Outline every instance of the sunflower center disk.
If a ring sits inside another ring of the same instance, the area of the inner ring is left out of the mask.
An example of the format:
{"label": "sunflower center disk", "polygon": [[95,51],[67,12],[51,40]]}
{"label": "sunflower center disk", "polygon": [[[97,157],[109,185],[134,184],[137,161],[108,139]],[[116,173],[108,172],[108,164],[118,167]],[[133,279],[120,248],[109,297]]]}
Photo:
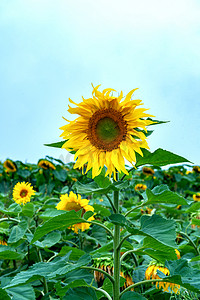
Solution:
{"label": "sunflower center disk", "polygon": [[99,149],[106,151],[112,151],[113,149],[117,149],[122,140],[125,140],[127,132],[127,124],[123,117],[123,116],[120,112],[113,109],[105,109],[97,111],[93,114],[89,121],[88,130],[87,135],[88,133],[88,138],[93,146],[94,146]]}
{"label": "sunflower center disk", "polygon": [[27,196],[28,192],[27,190],[23,189],[22,189],[20,193],[20,197],[22,197],[22,198]]}

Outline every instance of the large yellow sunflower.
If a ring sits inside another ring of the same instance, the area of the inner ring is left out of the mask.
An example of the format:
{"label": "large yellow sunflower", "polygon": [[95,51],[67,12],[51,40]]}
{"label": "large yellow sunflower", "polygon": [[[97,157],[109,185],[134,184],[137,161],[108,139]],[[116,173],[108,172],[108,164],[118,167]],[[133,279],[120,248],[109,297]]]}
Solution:
{"label": "large yellow sunflower", "polygon": [[39,160],[38,165],[40,167],[44,169],[51,169],[55,170],[56,168],[54,164],[49,161],[45,159],[41,159],[43,160]]}
{"label": "large yellow sunflower", "polygon": [[12,160],[8,159],[3,163],[4,169],[5,167],[6,172],[16,172],[17,168],[16,170],[16,166]]}
{"label": "large yellow sunflower", "polygon": [[14,186],[13,193],[13,198],[15,202],[19,204],[23,204],[23,205],[28,202],[30,202],[30,198],[35,194],[35,190],[34,192],[33,188],[30,183],[21,182],[19,182]]}
{"label": "large yellow sunflower", "polygon": [[[60,199],[61,201],[57,204],[56,208],[59,210],[64,210],[68,211],[75,210],[76,212],[82,209],[82,216],[85,212],[90,211],[94,212],[94,208],[90,205],[88,205],[89,201],[90,200],[85,199],[81,199],[81,195],[77,194],[78,195],[75,194],[71,191],[68,196],[68,194],[61,195]],[[88,229],[89,229],[90,225],[89,223],[79,223],[69,227],[76,233],[78,233],[78,230],[84,231]],[[87,219],[90,221],[94,220],[94,217],[93,216]]]}
{"label": "large yellow sunflower", "polygon": [[76,162],[73,168],[83,168],[87,163],[86,172],[92,169],[92,177],[99,175],[104,165],[108,168],[105,176],[114,174],[114,179],[117,170],[128,175],[125,165],[124,157],[132,164],[136,161],[135,152],[143,155],[141,148],[149,148],[147,143],[145,134],[141,131],[146,131],[146,127],[154,122],[143,118],[154,116],[144,113],[148,109],[138,108],[142,101],[140,100],[131,100],[132,95],[136,89],[129,92],[124,99],[122,91],[118,97],[110,95],[115,90],[111,89],[106,89],[101,92],[98,90],[99,86],[93,87],[92,98],[84,99],[81,103],[77,104],[70,99],[68,100],[77,107],[73,108],[69,106],[68,113],[79,114],[78,118],[66,125],[60,128],[63,132],[60,136],[67,140],[62,147],[69,151],[75,151],[75,158]]}

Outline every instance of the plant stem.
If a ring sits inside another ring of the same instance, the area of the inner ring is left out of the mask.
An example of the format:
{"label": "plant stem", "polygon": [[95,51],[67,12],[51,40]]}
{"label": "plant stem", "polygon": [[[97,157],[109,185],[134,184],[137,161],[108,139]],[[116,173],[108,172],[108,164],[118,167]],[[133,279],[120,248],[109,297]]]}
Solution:
{"label": "plant stem", "polygon": [[146,203],[145,202],[133,208],[127,212],[126,211],[125,217],[132,212],[137,209],[145,205]]}
{"label": "plant stem", "polygon": [[10,217],[6,218],[2,218],[1,217],[0,222],[9,221],[11,221],[19,223],[21,221],[13,218],[8,218]]}
{"label": "plant stem", "polygon": [[[128,172],[130,173],[132,170],[136,169],[136,167],[132,167]],[[128,175],[124,174],[121,179],[122,182],[123,180],[123,179]]]}
{"label": "plant stem", "polygon": [[149,279],[151,280],[147,280],[141,281],[139,282],[129,286],[124,290],[120,293],[120,297],[126,292],[131,289],[141,285],[144,284],[155,282],[162,282],[166,280],[163,279]]}
{"label": "plant stem", "polygon": [[118,245],[118,249],[120,249],[124,241],[128,238],[134,234],[131,233],[129,234],[128,234],[122,238],[119,244]]}
{"label": "plant stem", "polygon": [[[48,293],[48,287],[47,282],[45,276],[43,279],[44,294],[46,294]],[[42,256],[40,251],[38,248],[37,251],[40,263],[41,262],[43,262]]]}
{"label": "plant stem", "polygon": [[84,222],[94,224],[99,226],[103,228],[107,231],[108,231],[108,232],[111,236],[112,238],[113,236],[113,234],[111,230],[101,223],[100,223],[93,221],[87,221],[84,219],[82,219]]}
{"label": "plant stem", "polygon": [[180,232],[180,234],[187,238],[190,243],[194,248],[198,256],[199,254],[200,256],[200,253],[196,245],[195,244],[187,234],[183,232]]}
{"label": "plant stem", "polygon": [[[114,224],[114,237],[113,241],[114,259],[114,278],[113,295],[113,299],[115,300],[119,300],[120,294],[120,247],[118,247],[120,242],[120,225],[116,224]],[[114,204],[116,211],[116,213],[119,213],[119,191],[114,191],[113,194],[114,200]],[[116,174],[116,180],[118,180],[118,174]]]}
{"label": "plant stem", "polygon": [[112,299],[108,293],[104,290],[100,288],[97,288],[93,286],[90,286],[97,291],[98,291],[104,294],[107,298],[107,299],[112,300]]}
{"label": "plant stem", "polygon": [[116,213],[116,209],[114,205],[113,204],[112,200],[111,199],[108,195],[109,194],[105,194],[105,195],[109,201],[110,204],[112,208],[114,213]]}

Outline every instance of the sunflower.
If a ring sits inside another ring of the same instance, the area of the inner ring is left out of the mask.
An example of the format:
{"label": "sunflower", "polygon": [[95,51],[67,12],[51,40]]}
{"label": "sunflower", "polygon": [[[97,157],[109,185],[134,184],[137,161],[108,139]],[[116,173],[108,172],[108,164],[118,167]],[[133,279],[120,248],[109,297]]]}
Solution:
{"label": "sunflower", "polygon": [[142,170],[143,174],[148,175],[146,176],[150,175],[153,176],[155,172],[152,168],[148,167],[143,167]]}
{"label": "sunflower", "polygon": [[[154,279],[160,279],[160,278],[157,274],[157,270],[158,270],[165,274],[165,275],[169,275],[169,269],[159,264],[153,263],[155,264],[151,264],[146,270],[145,273],[145,277],[147,280]],[[161,289],[163,289],[164,292],[175,291],[173,292],[178,293],[180,288],[180,286],[176,284],[168,282],[156,282],[156,288]]]}
{"label": "sunflower", "polygon": [[35,194],[35,190],[34,192],[33,188],[30,183],[21,182],[19,182],[14,186],[13,193],[13,198],[15,202],[19,204],[23,204],[23,205],[28,202],[30,202],[30,198]]}
{"label": "sunflower", "polygon": [[7,242],[3,240],[0,240],[0,245],[4,245],[7,246]]}
{"label": "sunflower", "polygon": [[[124,272],[120,271],[120,276],[124,278],[126,281],[125,281],[123,286],[122,289],[123,290],[130,286],[134,284],[133,280],[132,282],[132,277],[127,273],[129,272]],[[132,287],[131,291],[135,290],[133,288]]]}
{"label": "sunflower", "polygon": [[153,123],[153,121],[144,119],[146,117],[154,117],[144,112],[148,109],[136,108],[143,103],[141,100],[131,100],[132,95],[136,89],[130,91],[124,99],[122,91],[118,97],[110,95],[113,89],[106,89],[101,92],[98,90],[99,86],[93,87],[92,98],[86,99],[83,98],[82,102],[78,104],[69,99],[70,102],[78,107],[73,108],[69,106],[68,112],[72,114],[79,114],[78,118],[72,121],[67,121],[68,124],[59,128],[64,131],[60,136],[67,140],[62,147],[69,151],[75,151],[75,158],[76,162],[73,168],[82,168],[82,172],[86,163],[86,167],[85,174],[92,168],[92,177],[99,175],[105,164],[107,171],[105,176],[113,174],[116,180],[116,170],[124,173],[128,175],[125,165],[124,158],[132,164],[136,161],[136,152],[143,156],[141,148],[149,148],[147,143],[145,134],[147,126]]}
{"label": "sunflower", "polygon": [[137,191],[141,191],[141,190],[145,191],[147,188],[148,187],[144,184],[136,184],[134,188],[136,192]]}
{"label": "sunflower", "polygon": [[200,173],[200,167],[198,166],[194,166],[193,169],[194,172],[199,173]]}
{"label": "sunflower", "polygon": [[200,201],[200,193],[196,193],[198,194],[193,194],[193,200],[196,201]]}
{"label": "sunflower", "polygon": [[40,167],[44,169],[51,169],[55,170],[56,168],[54,164],[49,161],[45,159],[41,159],[43,160],[39,160],[38,165]]}
{"label": "sunflower", "polygon": [[[68,196],[68,194],[61,195],[60,199],[61,201],[56,205],[57,210],[64,210],[68,211],[75,210],[76,212],[81,210],[82,208],[82,216],[85,212],[90,211],[94,212],[94,208],[92,206],[88,205],[89,201],[90,200],[85,199],[81,199],[81,197],[78,193],[77,195],[75,194],[71,191]],[[90,225],[89,223],[79,223],[69,227],[76,233],[78,233],[78,230],[84,231],[88,229],[89,229]],[[94,220],[94,217],[93,216],[87,219],[90,221]]]}
{"label": "sunflower", "polygon": [[181,257],[180,253],[178,249],[175,249],[175,252],[177,256],[177,259],[180,259]]}
{"label": "sunflower", "polygon": [[6,172],[16,172],[17,168],[16,170],[16,164],[15,166],[14,162],[9,159],[8,159],[3,163],[4,169],[5,167]]}

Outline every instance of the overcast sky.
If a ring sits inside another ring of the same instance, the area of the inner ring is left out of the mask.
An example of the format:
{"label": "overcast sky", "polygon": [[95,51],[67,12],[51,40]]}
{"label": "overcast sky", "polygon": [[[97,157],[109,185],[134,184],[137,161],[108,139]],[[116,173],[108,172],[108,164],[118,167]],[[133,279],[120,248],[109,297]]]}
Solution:
{"label": "overcast sky", "polygon": [[149,113],[155,115],[157,119],[171,121],[166,124],[155,126],[155,130],[148,140],[151,151],[162,148],[183,156],[196,164],[200,164],[200,124],[199,120],[200,106],[200,0],[173,0],[163,1],[157,0],[145,1],[125,0],[121,1],[109,0],[0,0],[0,88],[1,98],[0,137],[1,141],[0,152],[0,160],[3,161],[7,158],[31,162],[36,162],[47,155],[53,156],[57,158],[62,157],[66,162],[69,158],[66,150],[56,149],[46,147],[42,144],[60,141],[60,127],[67,123],[61,117],[71,118],[67,111],[69,97],[75,101],[80,102],[82,95],[86,98],[91,96],[92,89],[91,82],[95,85],[102,84],[102,88],[113,88],[125,94],[135,87],[140,88],[135,93],[135,99],[142,99],[146,108],[150,108]]}

